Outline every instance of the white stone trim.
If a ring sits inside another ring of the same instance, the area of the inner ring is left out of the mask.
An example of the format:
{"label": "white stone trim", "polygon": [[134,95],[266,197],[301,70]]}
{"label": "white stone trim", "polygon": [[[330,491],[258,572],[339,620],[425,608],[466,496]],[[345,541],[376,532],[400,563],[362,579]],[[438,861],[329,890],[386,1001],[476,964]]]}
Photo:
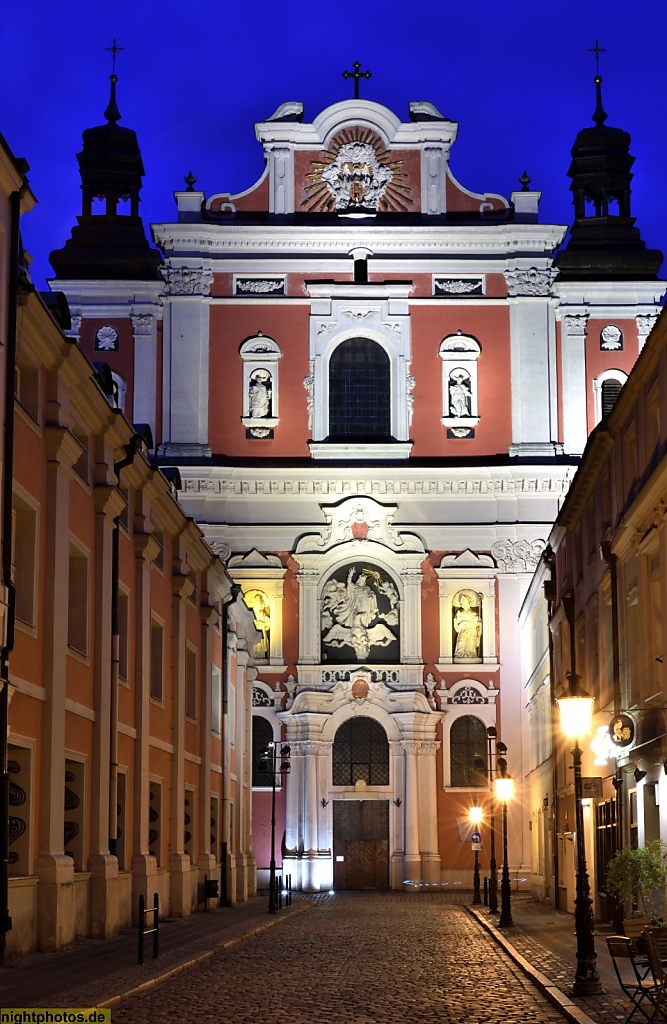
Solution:
{"label": "white stone trim", "polygon": [[[443,411],[441,421],[446,428],[455,429],[473,429],[479,422],[477,365],[481,351],[480,343],[471,336],[465,335],[459,330],[456,334],[445,337],[439,347],[439,355],[442,361],[442,389]],[[452,408],[451,385],[456,383],[457,370],[466,375],[462,383],[469,392],[469,412],[461,414],[454,412]]]}
{"label": "white stone trim", "polygon": [[[243,365],[243,408],[242,423],[248,429],[273,429],[279,424],[279,385],[278,362],[282,355],[281,349],[272,338],[260,334],[244,341],[239,350]],[[252,415],[250,405],[250,390],[254,376],[258,371],[269,374],[271,395],[271,416],[257,417]]]}
{"label": "white stone trim", "polygon": [[[439,698],[444,715],[442,733],[442,751],[443,789],[451,788],[451,727],[457,720],[468,715],[476,717],[484,723],[486,729],[497,724],[497,711],[495,702],[498,691],[492,684],[488,687],[475,678],[466,677],[461,679],[449,689],[440,688],[435,691]],[[469,686],[475,688],[486,702],[478,704],[451,704],[452,699],[462,689]],[[479,788],[480,791],[488,789],[488,785]],[[483,753],[486,761],[487,753],[486,747]],[[461,787],[456,787],[457,793]]]}
{"label": "white stone trim", "polygon": [[629,376],[622,370],[615,368],[609,368],[601,373],[592,383],[593,388],[595,424],[598,424],[602,418],[602,386],[604,382],[612,380],[618,381],[623,386],[627,380]]}
{"label": "white stone trim", "polygon": [[449,561],[449,556],[445,556],[435,571],[438,578],[438,585],[440,620],[440,650],[437,668],[441,670],[451,670],[453,665],[466,664],[455,659],[452,634],[453,598],[461,589],[470,589],[482,594],[482,627],[481,656],[475,663],[482,665],[496,667],[498,663],[496,655],[496,569],[491,565],[481,565],[477,568],[471,565],[457,565]]}

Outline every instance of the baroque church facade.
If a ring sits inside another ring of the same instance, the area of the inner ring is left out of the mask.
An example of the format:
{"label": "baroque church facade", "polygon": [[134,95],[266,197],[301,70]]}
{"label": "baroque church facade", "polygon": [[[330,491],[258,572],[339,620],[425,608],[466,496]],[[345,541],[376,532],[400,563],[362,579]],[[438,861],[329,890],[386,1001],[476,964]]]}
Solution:
{"label": "baroque church facade", "polygon": [[[570,167],[575,212],[571,229],[538,221],[539,196],[525,175],[510,197],[469,192],[451,173],[450,155],[459,127],[429,102],[410,103],[406,122],[378,103],[357,98],[336,103],[307,123],[300,103],[285,103],[255,130],[267,163],[261,179],[242,193],[204,195],[189,174],[173,222],[151,225],[156,250],[146,240],[137,210],[143,170],[135,134],[119,126],[114,77],[106,124],[86,131],[81,154],[83,213],[64,247],[52,254],[52,289],[66,293],[72,315],[72,334],[89,357],[107,362],[129,419],[151,424],[159,465],[178,467],[182,483],[179,499],[242,589],[262,639],[254,647],[253,758],[271,740],[290,744],[290,771],[278,777],[278,863],[303,890],[470,884],[469,806],[484,804],[482,871],[488,871],[489,779],[495,764],[495,738],[504,742],[516,797],[509,810],[509,867],[520,885],[531,878],[531,848],[525,796],[530,747],[521,670],[520,606],[591,430],[614,400],[656,319],[664,287],[657,277],[662,254],[646,250],[631,217],[629,135],[606,126],[599,87],[593,125],[578,134]],[[254,763],[252,844],[261,882],[269,865],[271,782]]]}

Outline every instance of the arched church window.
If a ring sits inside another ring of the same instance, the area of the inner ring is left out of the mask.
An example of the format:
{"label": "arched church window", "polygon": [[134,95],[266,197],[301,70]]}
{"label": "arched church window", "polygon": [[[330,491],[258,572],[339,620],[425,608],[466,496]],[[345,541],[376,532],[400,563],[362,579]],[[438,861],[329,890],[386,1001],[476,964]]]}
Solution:
{"label": "arched church window", "polygon": [[389,786],[389,746],[385,730],[375,720],[365,716],[353,718],[341,725],[336,734],[333,746],[333,756],[332,783],[337,786],[353,786],[358,782],[362,782],[369,786]]}
{"label": "arched church window", "polygon": [[450,783],[452,787],[471,788],[484,787],[488,784],[485,769],[487,761],[487,742],[486,727],[483,721],[473,715],[466,715],[457,719],[452,725],[450,733]]}
{"label": "arched church window", "polygon": [[610,413],[627,378],[626,374],[617,368],[612,368],[602,372],[593,382],[595,413],[595,422],[597,423]]}
{"label": "arched church window", "polygon": [[366,338],[352,338],[340,344],[332,354],[329,366],[329,439],[346,438],[350,440],[387,439],[391,436],[391,378],[389,357],[380,344]]}
{"label": "arched church window", "polygon": [[268,787],[272,786],[271,774],[260,770],[259,766],[262,756],[274,739],[272,727],[269,721],[260,715],[253,715],[252,720],[252,787]]}
{"label": "arched church window", "polygon": [[602,382],[601,395],[601,409],[603,417],[607,416],[611,411],[620,393],[622,386],[622,382],[614,379],[610,379]]}

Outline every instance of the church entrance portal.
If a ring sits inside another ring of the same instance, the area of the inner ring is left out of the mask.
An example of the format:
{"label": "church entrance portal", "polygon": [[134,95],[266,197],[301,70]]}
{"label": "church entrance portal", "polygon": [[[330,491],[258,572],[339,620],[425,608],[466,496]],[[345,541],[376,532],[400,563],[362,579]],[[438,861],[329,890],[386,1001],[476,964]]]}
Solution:
{"label": "church entrance portal", "polygon": [[334,889],[343,890],[380,890],[389,888],[389,800],[335,800],[333,806]]}

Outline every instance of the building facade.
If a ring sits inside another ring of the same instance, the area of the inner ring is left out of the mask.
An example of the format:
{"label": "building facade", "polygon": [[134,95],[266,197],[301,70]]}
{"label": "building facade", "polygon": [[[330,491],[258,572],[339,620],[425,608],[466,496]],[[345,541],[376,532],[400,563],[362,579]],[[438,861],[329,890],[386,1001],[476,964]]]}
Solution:
{"label": "building facade", "polygon": [[[552,691],[558,695],[570,672],[576,672],[595,699],[594,729],[584,746],[584,776],[588,779],[584,822],[587,859],[597,916],[611,920],[614,908],[606,890],[606,868],[613,853],[624,846],[643,846],[653,839],[667,840],[667,821],[664,808],[667,797],[667,731],[665,725],[663,651],[665,631],[665,528],[663,511],[665,488],[665,371],[667,351],[667,324],[663,313],[609,414],[593,433],[549,540],[549,554],[536,577],[524,610],[525,618],[544,622],[548,605]],[[538,790],[537,773],[541,772],[545,794],[552,774],[551,816],[556,854],[551,877],[564,910],[573,906],[575,829],[569,751],[554,729],[553,761],[543,757],[534,768],[535,794]],[[544,738],[545,755],[551,744],[548,699],[537,709],[535,702],[537,671],[535,667],[527,696],[535,714],[535,728]],[[546,587],[540,598],[540,578]]]}
{"label": "building facade", "polygon": [[13,923],[5,939],[8,954],[59,949],[84,936],[109,937],[137,920],[138,897],[159,894],[161,915],[183,916],[205,907],[204,879],[216,880],[225,903],[248,897],[256,885],[249,830],[251,710],[246,694],[254,676],[251,652],[259,637],[251,612],[220,561],[176,500],[177,473],[158,470],[147,457],[153,445],[147,425],[130,423],[117,407],[117,389],[107,363],[90,363],[79,346],[62,332],[72,327],[63,295],[39,296],[24,269],[11,267],[4,244],[0,264],[5,278],[16,272],[16,353],[13,426],[14,470],[10,494],[12,611],[6,649],[8,680],[8,908]]}
{"label": "building facade", "polygon": [[[485,800],[489,785],[488,728],[505,742],[518,793],[510,813],[510,867],[519,881],[528,878],[531,839],[524,789],[529,743],[521,676],[519,609],[604,397],[626,379],[656,315],[663,287],[657,278],[661,255],[646,250],[629,215],[629,137],[609,136],[599,116],[579,140],[588,159],[571,167],[576,218],[566,246],[555,256],[567,227],[538,222],[539,197],[525,177],[511,197],[471,193],[451,174],[450,154],[458,128],[430,103],[411,103],[407,122],[379,104],[359,99],[337,102],[306,124],[301,103],[286,103],[255,129],[267,163],[262,179],[238,195],[198,192],[191,176],[176,197],[178,220],[151,228],[160,256],[137,231],[138,216],[120,212],[118,181],[93,156],[130,146],[134,175],[123,186],[134,204],[143,171],[135,140],[119,134],[114,80],[106,125],[87,131],[79,158],[84,196],[82,215],[65,247],[53,253],[54,287],[68,295],[77,343],[92,356],[103,350],[133,416],[152,425],[159,462],[178,465],[183,484],[179,499],[241,585],[261,636],[253,653],[258,673],[253,690],[256,747],[283,736],[291,746],[291,773],[280,781],[279,861],[303,889],[403,887],[469,883],[472,867],[467,818],[470,805]],[[256,771],[254,844],[260,873],[268,868],[268,787]],[[591,160],[614,149],[615,187],[590,179]],[[91,203],[106,202],[104,216],[94,216]]]}

